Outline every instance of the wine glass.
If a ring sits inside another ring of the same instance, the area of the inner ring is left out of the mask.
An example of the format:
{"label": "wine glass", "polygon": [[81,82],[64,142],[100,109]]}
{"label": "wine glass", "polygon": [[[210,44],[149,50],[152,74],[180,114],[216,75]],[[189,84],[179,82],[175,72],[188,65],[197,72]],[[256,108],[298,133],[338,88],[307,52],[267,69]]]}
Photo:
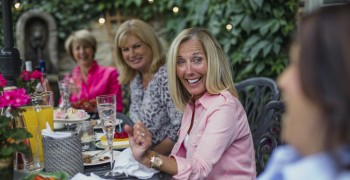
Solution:
{"label": "wine glass", "polygon": [[69,100],[70,94],[70,75],[69,73],[65,73],[58,76],[58,83],[61,99],[62,97],[62,102],[63,106],[62,107],[65,113],[67,113],[67,111],[70,106]]}
{"label": "wine glass", "polygon": [[102,96],[97,96],[96,99],[97,107],[100,119],[101,119],[101,123],[103,131],[106,136],[109,151],[110,151],[111,160],[110,165],[111,163],[111,170],[106,173],[105,175],[112,176],[117,176],[121,174],[113,172],[114,157],[113,156],[113,146],[112,148],[116,124],[116,96],[114,95],[100,95]]}
{"label": "wine glass", "polygon": [[[67,113],[67,111],[70,106],[69,100],[70,96],[70,89],[69,85],[70,79],[70,74],[68,73],[64,73],[66,74],[62,74],[58,75],[58,83],[60,94],[61,99],[62,101],[60,105],[58,106],[62,108],[64,113]],[[69,130],[69,123],[66,124],[67,130],[68,132]]]}

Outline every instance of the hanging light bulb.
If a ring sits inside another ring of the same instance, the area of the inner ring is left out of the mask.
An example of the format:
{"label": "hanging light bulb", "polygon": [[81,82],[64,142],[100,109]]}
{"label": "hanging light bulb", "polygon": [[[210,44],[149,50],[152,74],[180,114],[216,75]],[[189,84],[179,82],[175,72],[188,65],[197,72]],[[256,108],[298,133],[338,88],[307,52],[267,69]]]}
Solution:
{"label": "hanging light bulb", "polygon": [[177,14],[179,12],[179,8],[176,6],[174,6],[172,10],[173,10],[174,14]]}
{"label": "hanging light bulb", "polygon": [[230,31],[232,30],[233,26],[231,24],[227,24],[226,27],[227,30]]}
{"label": "hanging light bulb", "polygon": [[21,5],[20,2],[17,1],[14,5],[14,6],[17,10],[20,6]]}
{"label": "hanging light bulb", "polygon": [[100,24],[104,24],[106,20],[105,19],[102,13],[101,15],[98,21],[99,21]]}

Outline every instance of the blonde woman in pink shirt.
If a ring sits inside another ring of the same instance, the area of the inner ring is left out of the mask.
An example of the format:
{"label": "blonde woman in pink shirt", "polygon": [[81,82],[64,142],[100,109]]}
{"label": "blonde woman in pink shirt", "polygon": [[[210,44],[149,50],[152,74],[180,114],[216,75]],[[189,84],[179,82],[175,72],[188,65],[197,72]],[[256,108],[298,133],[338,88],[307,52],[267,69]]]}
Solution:
{"label": "blonde woman in pink shirt", "polygon": [[154,168],[171,175],[176,179],[229,179],[242,180],[255,179],[256,174],[254,153],[252,137],[245,112],[237,97],[237,93],[234,86],[230,64],[226,55],[212,34],[207,30],[200,28],[190,28],[182,31],[175,39],[172,44],[168,53],[168,62],[169,84],[170,94],[178,108],[184,112],[178,140],[173,148],[170,157],[166,156],[160,155],[150,150],[151,142],[151,134],[142,122],[137,122],[134,127],[126,126],[125,129],[129,134],[131,147],[134,158],[143,165]]}

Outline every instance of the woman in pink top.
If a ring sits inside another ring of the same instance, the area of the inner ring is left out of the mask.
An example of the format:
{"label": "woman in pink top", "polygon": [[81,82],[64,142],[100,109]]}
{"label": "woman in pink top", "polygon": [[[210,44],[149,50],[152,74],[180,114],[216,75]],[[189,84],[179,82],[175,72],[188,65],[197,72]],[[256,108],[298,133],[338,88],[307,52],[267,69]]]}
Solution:
{"label": "woman in pink top", "polygon": [[65,47],[70,56],[74,59],[78,66],[72,72],[74,82],[72,83],[76,88],[71,89],[71,94],[70,101],[75,105],[88,111],[95,111],[94,106],[95,108],[96,101],[95,100],[96,96],[110,94],[115,94],[117,101],[117,106],[116,108],[118,112],[122,112],[123,107],[122,102],[122,90],[118,80],[118,72],[116,68],[110,67],[104,67],[99,65],[94,58],[96,52],[97,46],[96,38],[87,30],[83,29],[75,32],[71,34],[68,38],[65,43]]}
{"label": "woman in pink top", "polygon": [[214,37],[207,30],[200,28],[191,28],[183,31],[176,37],[171,46],[168,55],[168,62],[169,84],[170,93],[177,107],[184,112],[178,140],[173,149],[170,157],[160,155],[150,150],[151,140],[151,135],[143,123],[139,122],[135,124],[133,128],[129,126],[124,127],[129,134],[129,139],[134,158],[145,166],[154,168],[171,175],[176,179],[255,179],[256,174],[253,144],[252,138],[245,111],[237,98],[237,93],[233,83],[231,68],[227,56]]}

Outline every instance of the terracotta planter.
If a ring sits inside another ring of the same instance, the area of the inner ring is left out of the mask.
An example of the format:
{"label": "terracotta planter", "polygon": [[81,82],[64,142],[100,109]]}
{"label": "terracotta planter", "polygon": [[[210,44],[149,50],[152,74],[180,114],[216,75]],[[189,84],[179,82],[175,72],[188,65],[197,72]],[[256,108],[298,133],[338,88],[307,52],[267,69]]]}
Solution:
{"label": "terracotta planter", "polygon": [[13,178],[13,158],[14,158],[12,155],[11,157],[1,158],[0,159],[0,169],[1,179],[12,180]]}

